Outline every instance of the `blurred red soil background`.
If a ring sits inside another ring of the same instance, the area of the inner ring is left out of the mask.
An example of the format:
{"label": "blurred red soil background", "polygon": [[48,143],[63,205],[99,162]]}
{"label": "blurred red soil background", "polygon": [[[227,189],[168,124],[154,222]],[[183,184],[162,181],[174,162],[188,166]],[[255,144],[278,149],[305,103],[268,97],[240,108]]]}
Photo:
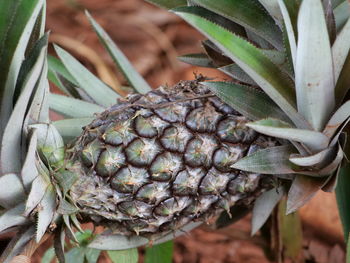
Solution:
{"label": "blurred red soil background", "polygon": [[[85,16],[84,12],[86,8],[109,34],[131,61],[136,68],[154,88],[165,84],[172,85],[181,80],[194,79],[194,73],[199,73],[222,80],[228,77],[215,70],[211,70],[189,66],[177,60],[176,56],[183,54],[198,52],[201,48],[200,41],[204,37],[174,15],[159,9],[141,0],[48,0],[47,23],[47,30],[51,30],[51,42],[56,43],[71,52],[86,66],[101,77],[112,86],[122,85],[126,84],[119,73],[116,80],[114,76],[116,70],[111,59],[100,44]],[[265,256],[263,251],[250,236],[250,225],[249,216],[230,227],[215,231],[206,225],[176,239],[175,248],[174,262],[179,263],[261,263],[270,262]],[[340,263],[344,262],[344,247],[341,227],[337,210],[334,194],[320,193],[300,211],[303,224],[303,259],[298,262]],[[50,245],[49,241],[34,255],[33,262],[39,262],[43,252]],[[98,262],[109,262],[103,255]],[[52,48],[50,52],[54,54]]]}

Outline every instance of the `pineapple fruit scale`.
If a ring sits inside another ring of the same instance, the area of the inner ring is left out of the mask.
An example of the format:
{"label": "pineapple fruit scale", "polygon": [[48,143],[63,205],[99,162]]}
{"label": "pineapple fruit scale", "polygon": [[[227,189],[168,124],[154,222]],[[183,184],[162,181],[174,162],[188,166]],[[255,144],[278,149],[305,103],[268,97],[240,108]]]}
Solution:
{"label": "pineapple fruit scale", "polygon": [[245,126],[249,120],[224,103],[207,88],[198,83],[201,79],[194,81],[184,81],[170,88],[161,87],[144,95],[130,95],[98,116],[92,123],[85,127],[83,132],[72,149],[71,157],[74,161],[69,170],[80,174],[78,181],[72,187],[70,191],[72,198],[82,213],[98,223],[107,222],[124,234],[145,236],[178,229],[193,220],[206,220],[223,210],[229,211],[231,206],[238,203],[248,205],[264,190],[272,187],[272,180],[271,176],[240,171],[230,167],[238,160],[260,149],[275,145],[276,141],[264,136]]}

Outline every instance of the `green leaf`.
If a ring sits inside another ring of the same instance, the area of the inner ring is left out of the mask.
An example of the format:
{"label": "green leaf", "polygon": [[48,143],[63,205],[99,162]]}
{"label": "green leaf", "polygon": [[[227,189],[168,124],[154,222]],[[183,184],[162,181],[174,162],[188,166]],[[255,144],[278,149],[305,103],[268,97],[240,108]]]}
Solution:
{"label": "green leaf", "polygon": [[138,92],[142,94],[149,92],[151,88],[141,75],[136,71],[127,58],[116,45],[109,36],[103,29],[92,17],[87,11],[86,16],[88,17],[89,21],[97,34],[100,40],[106,49],[109,53],[113,60],[132,88],[133,88]]}
{"label": "green leaf", "polygon": [[0,184],[1,188],[0,195],[0,205],[5,208],[9,208],[13,207],[19,203],[24,201],[26,196],[24,190],[23,185],[18,175],[13,173],[3,175],[0,179]]}
{"label": "green leaf", "polygon": [[259,1],[265,8],[274,19],[275,19],[276,23],[281,24],[282,24],[283,18],[278,2],[278,0],[259,0]]}
{"label": "green leaf", "polygon": [[49,70],[58,74],[75,85],[78,86],[78,84],[72,75],[67,69],[61,61],[55,57],[51,56],[53,55],[48,55],[47,60],[48,58],[48,62]]}
{"label": "green leaf", "polygon": [[241,159],[232,166],[232,168],[240,170],[247,171],[255,173],[268,174],[288,174],[295,173],[294,166],[289,160],[290,155],[295,152],[294,146],[289,145],[279,146],[271,147],[257,151],[252,154]]}
{"label": "green leaf", "polygon": [[41,156],[45,162],[49,167],[57,168],[63,165],[65,152],[64,143],[62,138],[59,132],[54,125],[50,124],[34,124],[29,127],[37,129],[38,144],[37,142],[38,151]]}
{"label": "green leaf", "polygon": [[57,227],[59,228],[55,230],[54,237],[54,253],[60,263],[65,263],[64,249],[65,243],[65,233],[64,229],[63,224],[62,224]]}
{"label": "green leaf", "polygon": [[61,170],[63,171],[58,171],[54,176],[61,188],[63,192],[63,196],[64,195],[70,190],[73,185],[78,179],[79,177],[77,173],[72,172],[68,170]]}
{"label": "green leaf", "polygon": [[21,172],[21,177],[23,184],[24,187],[27,192],[29,192],[32,183],[34,179],[38,176],[38,172],[36,166],[36,162],[37,154],[36,156],[37,142],[37,133],[35,129],[30,132],[29,136],[29,144],[27,150],[27,154],[24,161]]}
{"label": "green leaf", "polygon": [[85,253],[85,252],[84,248],[78,247],[74,247],[66,253],[65,257],[66,261],[66,263],[84,263]]}
{"label": "green leaf", "polygon": [[50,247],[50,248],[46,250],[42,257],[41,262],[42,263],[51,263],[52,261],[55,257],[55,252],[53,247]]}
{"label": "green leaf", "polygon": [[[23,122],[25,118],[26,109],[33,91],[35,88],[38,80],[43,72],[43,67],[45,62],[46,52],[46,48],[42,48],[38,57],[34,57],[35,61],[34,65],[30,71],[25,77],[25,78],[21,94],[13,110],[13,111],[4,131],[3,138],[1,144],[0,161],[1,173],[14,172],[20,172],[21,166],[21,144],[22,128]],[[10,97],[6,98],[10,100]]]}
{"label": "green leaf", "polygon": [[[295,74],[296,91],[299,111],[310,123],[315,130],[320,131],[324,128],[326,122],[329,118],[329,114],[333,111],[335,105],[334,90],[334,79],[332,55],[325,17],[321,1],[317,0],[306,0],[301,3],[298,21],[298,30],[299,34],[298,39],[297,54]],[[316,46],[314,43],[318,43]]]}
{"label": "green leaf", "polygon": [[186,6],[187,4],[187,0],[146,0],[146,1],[154,4],[160,7],[168,9],[171,9],[182,6]]}
{"label": "green leaf", "polygon": [[43,7],[44,1],[42,0],[34,0],[32,1],[6,1],[2,2],[0,12],[0,80],[1,78],[0,87],[0,140],[2,139],[4,130],[7,123],[13,110],[13,97],[18,74],[24,58],[27,48],[31,48],[28,44],[34,28],[34,26]]}
{"label": "green leaf", "polygon": [[226,74],[230,76],[234,79],[239,81],[253,86],[257,86],[257,85],[254,80],[241,69],[238,65],[233,63],[223,67],[219,68],[218,69]]}
{"label": "green leaf", "polygon": [[78,137],[82,132],[83,131],[83,127],[91,123],[94,119],[95,118],[76,118],[74,119],[69,119],[61,120],[53,122],[53,124],[56,128],[64,140],[65,143],[69,142],[74,139]]}
{"label": "green leaf", "polygon": [[113,263],[137,263],[138,261],[138,252],[136,248],[132,249],[125,250],[111,251],[107,251],[109,258],[111,259]]}
{"label": "green leaf", "polygon": [[289,140],[294,141],[300,142],[304,144],[309,147],[313,151],[319,151],[324,149],[328,146],[329,138],[322,133],[311,130],[299,129],[293,128],[287,123],[277,119],[269,118],[253,122],[247,123],[246,126],[250,127],[258,132],[266,135]]}
{"label": "green leaf", "polygon": [[349,1],[343,1],[342,3],[337,6],[334,10],[334,14],[336,23],[337,32],[339,32],[342,28],[350,16],[350,4],[347,2]]}
{"label": "green leaf", "polygon": [[36,242],[40,242],[41,239],[52,221],[54,214],[56,210],[56,197],[55,192],[53,186],[49,186],[46,190],[46,191],[40,203],[40,208],[38,211],[38,216],[36,234]]}
{"label": "green leaf", "polygon": [[164,243],[146,248],[145,258],[144,259],[144,263],[172,263],[173,261],[173,249],[174,245],[173,241],[169,241]]}
{"label": "green leaf", "polygon": [[191,65],[202,67],[212,68],[215,67],[212,60],[205,54],[201,53],[197,54],[197,53],[193,54],[189,54],[181,56],[178,57],[179,60],[185,63],[187,63]]}
{"label": "green leaf", "polygon": [[254,204],[254,207],[252,213],[252,226],[251,235],[255,235],[265,223],[271,214],[273,210],[277,204],[281,199],[283,196],[285,192],[283,187],[278,187],[280,188],[274,188],[261,194],[256,200]]}
{"label": "green leaf", "polygon": [[278,26],[276,25],[274,20],[259,6],[256,1],[248,0],[218,0],[214,1],[206,0],[193,0],[194,3],[199,5],[209,10],[227,18],[243,26],[252,31],[266,40],[279,50],[283,50],[282,37],[282,33]]}
{"label": "green leaf", "polygon": [[79,85],[89,96],[95,100],[97,104],[107,107],[111,106],[116,104],[117,100],[120,96],[83,66],[80,62],[67,52],[61,48],[55,45],[55,50],[66,68],[74,78]]}
{"label": "green leaf", "polygon": [[280,109],[266,94],[255,88],[250,87],[227,82],[203,82],[202,85],[206,86],[220,98],[236,110],[249,119],[254,120],[270,117],[280,118],[288,121],[288,118]]}
{"label": "green leaf", "polygon": [[289,117],[298,127],[302,127],[304,128],[309,126],[303,118],[297,113],[296,108],[295,95],[291,80],[274,63],[270,61],[262,51],[246,41],[221,27],[205,19],[191,13],[191,8],[179,8],[173,11],[176,13],[199,30],[213,41],[217,45],[239,66],[262,88]]}
{"label": "green leaf", "polygon": [[[347,240],[349,239],[350,225],[350,209],[349,211],[350,203],[350,164],[348,163],[346,164],[340,168],[340,172],[338,178],[338,183],[335,190],[339,213],[343,228],[344,232],[344,239]],[[350,250],[348,250],[349,254]],[[349,241],[348,244],[350,243]]]}
{"label": "green leaf", "polygon": [[0,216],[0,233],[5,230],[11,227],[16,226],[22,225],[29,222],[27,218],[23,216],[24,207],[24,203],[21,203],[16,206],[8,210]]}
{"label": "green leaf", "polygon": [[289,160],[293,163],[299,166],[312,166],[316,165],[321,166],[325,166],[323,164],[327,163],[331,158],[334,154],[335,150],[334,148],[328,148],[315,154],[306,156],[300,155],[295,155],[291,156]]}
{"label": "green leaf", "polygon": [[294,262],[300,262],[300,256],[303,252],[303,238],[302,223],[298,212],[293,213],[286,215],[286,202],[284,198],[279,204],[278,209],[278,220],[280,236],[283,246],[283,254],[284,258],[290,258]]}
{"label": "green leaf", "polygon": [[321,189],[325,182],[326,182],[327,178],[321,178],[311,177],[303,175],[297,175],[294,180],[290,189],[288,193],[287,208],[287,215],[294,212],[310,200],[317,192],[317,191]]}
{"label": "green leaf", "polygon": [[79,118],[92,117],[96,113],[100,113],[106,109],[96,104],[91,103],[77,99],[61,95],[51,93],[49,97],[50,109],[69,118]]}
{"label": "green leaf", "polygon": [[333,136],[341,125],[350,117],[350,100],[349,100],[340,107],[333,115],[328,122],[323,132],[324,134],[330,138],[334,137]]}
{"label": "green leaf", "polygon": [[26,205],[25,210],[23,214],[26,216],[30,216],[29,215],[38,205],[44,196],[49,184],[46,181],[41,175],[38,175],[34,180],[32,184],[31,189],[29,193],[29,195],[26,201]]}

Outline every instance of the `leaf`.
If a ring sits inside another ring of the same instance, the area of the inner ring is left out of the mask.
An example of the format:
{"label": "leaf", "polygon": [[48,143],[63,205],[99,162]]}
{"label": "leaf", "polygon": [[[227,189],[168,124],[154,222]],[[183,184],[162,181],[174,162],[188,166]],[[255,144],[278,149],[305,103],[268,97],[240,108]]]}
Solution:
{"label": "leaf", "polygon": [[218,69],[228,75],[237,80],[241,82],[246,83],[253,86],[257,86],[257,85],[253,79],[248,75],[236,64],[229,64],[229,65],[219,68]]}
{"label": "leaf", "polygon": [[308,146],[311,150],[315,151],[319,151],[324,149],[328,146],[329,138],[322,133],[310,130],[292,128],[288,123],[279,120],[277,119],[269,118],[258,121],[252,122],[245,124],[249,127],[260,133],[270,136],[286,139],[303,143]]}
{"label": "leaf", "polygon": [[54,125],[50,124],[38,124],[34,124],[29,127],[34,128],[37,130],[38,141],[37,145],[38,151],[42,158],[49,167],[57,168],[63,166],[65,152],[63,139]]}
{"label": "leaf", "polygon": [[29,215],[38,205],[44,196],[47,188],[48,188],[48,184],[45,180],[41,175],[38,175],[34,180],[31,186],[31,190],[28,197],[26,201],[26,205],[24,213],[22,213],[26,216],[30,216]]}
{"label": "leaf", "polygon": [[84,258],[85,252],[84,248],[78,247],[74,247],[66,253],[65,257],[66,261],[66,263],[84,263]]}
{"label": "leaf", "polygon": [[349,208],[350,204],[350,170],[350,165],[348,162],[347,164],[340,168],[340,172],[338,178],[338,182],[335,190],[338,207],[339,213],[343,228],[344,232],[344,239],[347,240],[349,239],[350,225],[350,212]]}
{"label": "leaf", "polygon": [[174,245],[173,241],[169,241],[164,243],[146,248],[145,258],[144,259],[144,263],[172,263],[173,261],[173,251]]}
{"label": "leaf", "polygon": [[163,8],[170,9],[182,6],[186,6],[187,5],[187,1],[185,0],[146,0],[146,1],[154,4],[158,6]]}
{"label": "leaf", "polygon": [[283,258],[285,259],[289,258],[292,259],[292,262],[300,262],[302,257],[303,249],[303,238],[302,223],[298,212],[293,213],[286,215],[286,202],[284,198],[279,204],[278,209],[278,222],[280,230],[280,236],[283,246]]}
{"label": "leaf", "polygon": [[77,99],[69,97],[51,93],[49,97],[50,107],[52,110],[57,112],[58,113],[70,118],[79,118],[90,117],[94,116],[94,114],[103,112],[106,109],[98,105]]}
{"label": "leaf", "polygon": [[274,19],[275,19],[276,23],[281,24],[282,24],[283,18],[278,2],[278,0],[259,0],[259,1],[265,8]]}
{"label": "leaf", "polygon": [[87,263],[96,263],[101,253],[101,251],[96,249],[86,248],[85,249],[85,257],[87,261]]}
{"label": "leaf", "polygon": [[292,213],[301,207],[312,198],[323,185],[327,178],[318,178],[301,175],[295,176],[295,178],[290,189],[288,194],[287,207],[287,214]]}
{"label": "leaf", "polygon": [[92,17],[87,11],[86,16],[88,17],[89,21],[97,34],[100,40],[106,49],[109,53],[113,60],[120,70],[130,85],[132,87],[138,92],[143,94],[151,91],[151,88],[141,75],[136,71],[127,58],[116,45],[109,36],[103,29]]}
{"label": "leaf", "polygon": [[55,192],[53,188],[53,186],[49,186],[46,190],[45,194],[42,199],[40,203],[40,208],[38,212],[38,216],[36,234],[36,242],[40,242],[41,239],[52,221],[56,208],[56,199]]}
{"label": "leaf", "polygon": [[[298,21],[298,30],[299,34],[298,39],[297,54],[295,74],[296,91],[299,111],[310,123],[315,130],[319,131],[323,129],[330,114],[333,110],[335,105],[334,90],[334,79],[332,55],[325,18],[321,1],[317,0],[306,0],[301,3]],[[319,43],[316,45],[313,43]]]}
{"label": "leaf", "polygon": [[1,188],[0,195],[0,205],[5,208],[9,208],[13,207],[23,201],[24,201],[25,197],[25,193],[22,182],[21,181],[18,175],[13,173],[9,173],[4,175],[0,177],[0,184]]}
{"label": "leaf", "polygon": [[22,215],[24,210],[24,203],[21,203],[16,206],[10,209],[9,209],[0,216],[0,233],[5,230],[11,227],[16,226],[22,225],[28,222],[28,219]]}
{"label": "leaf", "polygon": [[47,60],[48,58],[48,62],[49,70],[56,73],[72,83],[77,86],[78,86],[78,84],[72,75],[67,69],[61,61],[55,57],[51,56],[53,55],[48,55]]}
{"label": "leaf", "polygon": [[29,192],[31,185],[33,181],[38,175],[38,173],[35,162],[37,157],[36,153],[37,143],[37,134],[35,129],[33,129],[28,137],[30,138],[26,156],[22,167],[21,174],[21,178],[23,183],[24,189],[25,187],[26,192]]}
{"label": "leaf", "polygon": [[53,122],[54,127],[55,126],[59,133],[63,138],[66,143],[76,138],[82,133],[83,129],[83,127],[91,123],[94,119],[95,118],[77,118],[73,119],[69,119],[61,120]]}
{"label": "leaf", "polygon": [[0,262],[5,263],[11,263],[12,258],[21,253],[24,248],[28,242],[32,239],[35,233],[35,228],[34,226],[30,226],[22,229],[13,237],[9,243],[6,248],[2,253],[0,258]]}
{"label": "leaf", "polygon": [[77,60],[67,52],[61,48],[55,45],[55,50],[62,61],[64,65],[82,89],[91,97],[95,100],[97,104],[107,107],[114,105],[120,96],[115,92],[108,86],[95,76],[88,70]]}
{"label": "leaf", "polygon": [[280,118],[289,121],[288,117],[284,114],[276,104],[265,94],[258,89],[233,83],[225,82],[202,82],[201,84],[208,87],[214,93],[221,99],[243,115],[249,119],[254,120],[270,117]]}
{"label": "leaf", "polygon": [[30,98],[39,78],[42,73],[43,66],[45,61],[46,52],[46,48],[42,48],[40,52],[33,67],[26,77],[23,86],[21,94],[14,108],[10,118],[7,124],[3,134],[3,139],[1,143],[0,161],[1,173],[16,172],[20,172],[21,166],[21,143],[22,127],[25,116],[27,106],[29,102]]}
{"label": "leaf", "polygon": [[227,18],[243,26],[252,31],[256,34],[260,36],[272,44],[275,48],[279,50],[283,50],[281,29],[275,24],[275,22],[255,1],[249,0],[233,0],[229,1],[225,0],[218,0],[214,1],[206,0],[194,0],[193,2],[209,10]]}
{"label": "leaf", "polygon": [[206,54],[200,53],[199,54],[195,53],[196,54],[189,54],[177,57],[182,62],[192,65],[202,67],[213,68],[214,66],[213,62],[212,61]]}
{"label": "leaf", "polygon": [[[332,0],[324,0],[323,3],[325,11],[325,15],[327,28],[330,41],[331,45],[333,44],[336,38],[336,25],[333,10],[332,4]],[[336,78],[335,79],[336,81]]]}
{"label": "leaf", "polygon": [[265,223],[271,214],[273,210],[277,204],[281,199],[283,196],[285,192],[283,187],[278,187],[280,188],[274,188],[261,194],[256,200],[254,204],[254,207],[252,213],[252,226],[251,235],[255,235]]}
{"label": "leaf", "polygon": [[64,249],[65,239],[65,234],[64,230],[63,225],[60,225],[58,229],[55,231],[54,236],[54,256],[55,254],[57,258],[60,263],[65,263]]}
{"label": "leaf", "polygon": [[63,192],[63,195],[67,195],[65,194],[70,190],[74,183],[78,180],[79,176],[77,173],[72,172],[68,170],[63,170],[61,171],[57,171],[54,176],[61,188]]}
{"label": "leaf", "polygon": [[34,0],[32,1],[6,1],[1,4],[0,17],[0,89],[0,141],[2,140],[5,127],[9,120],[13,107],[13,96],[18,75],[33,29],[41,10],[42,10],[44,1],[42,0]]}
{"label": "leaf", "polygon": [[295,173],[295,166],[289,160],[290,155],[295,151],[293,146],[289,145],[279,146],[271,147],[257,151],[252,154],[241,159],[233,165],[231,167],[235,169],[256,173],[267,174],[286,174]]}
{"label": "leaf", "polygon": [[[122,250],[139,247],[140,246],[145,245],[149,243],[149,239],[139,236],[135,236],[127,237],[123,235],[113,234],[101,234],[96,236],[94,240],[90,243],[88,247],[93,248],[104,250]],[[153,243],[154,245],[169,241],[183,234],[202,224],[202,222],[193,222],[184,226],[180,229],[176,231],[172,231],[164,233],[162,233],[157,236],[152,237],[154,242]]]}
{"label": "leaf", "polygon": [[324,134],[330,138],[332,138],[338,129],[350,116],[350,100],[349,100],[340,107],[333,115],[328,122],[323,132]]}
{"label": "leaf", "polygon": [[316,165],[320,166],[324,166],[323,164],[327,163],[330,159],[330,158],[334,156],[335,150],[333,146],[332,148],[328,148],[319,152],[315,154],[306,156],[298,155],[292,155],[289,160],[293,163],[299,166],[312,166]]}
{"label": "leaf", "polygon": [[50,248],[46,250],[42,257],[41,262],[42,263],[51,263],[52,261],[55,257],[55,252],[53,247],[50,247]]}
{"label": "leaf", "polygon": [[246,41],[221,27],[205,19],[191,13],[191,8],[179,8],[173,11],[183,18],[212,40],[218,46],[261,87],[266,93],[289,117],[295,123],[297,127],[307,127],[309,126],[301,116],[296,112],[296,105],[292,83],[288,77],[257,48]]}
{"label": "leaf", "polygon": [[111,251],[107,251],[107,253],[109,257],[112,261],[114,263],[137,263],[138,261],[138,252],[136,248],[132,249],[125,250]]}
{"label": "leaf", "polygon": [[350,6],[348,2],[349,1],[343,1],[342,3],[337,6],[334,10],[335,21],[336,23],[337,32],[339,32],[342,28],[350,16]]}

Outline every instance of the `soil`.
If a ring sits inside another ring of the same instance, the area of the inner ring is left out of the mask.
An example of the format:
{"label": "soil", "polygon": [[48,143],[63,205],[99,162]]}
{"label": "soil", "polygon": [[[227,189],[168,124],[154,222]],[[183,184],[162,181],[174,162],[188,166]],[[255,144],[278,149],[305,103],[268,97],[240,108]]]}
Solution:
{"label": "soil", "polygon": [[[189,80],[194,78],[194,73],[202,73],[203,75],[219,79],[228,79],[228,77],[215,70],[193,67],[178,61],[176,57],[182,54],[200,52],[202,36],[176,16],[140,0],[48,0],[47,21],[47,29],[51,31],[51,41],[55,42],[75,55],[86,66],[101,77],[107,67],[107,80],[109,75],[115,85],[126,84],[119,73],[116,81],[114,75],[116,71],[113,62],[100,44],[96,36],[85,17],[84,10],[87,9],[97,21],[109,34],[131,61],[136,68],[153,87],[166,84],[171,85],[181,80]],[[250,238],[250,217],[248,216],[232,226],[216,231],[205,225],[191,232],[176,239],[175,248],[174,263],[257,263],[274,262],[268,260],[259,244],[259,235],[255,238]],[[300,211],[304,231],[302,259],[297,262],[340,263],[344,262],[344,246],[341,228],[334,195],[329,193],[320,193]],[[39,262],[43,252],[50,244],[49,240],[35,255],[32,262]],[[109,262],[105,257],[101,257],[99,262]],[[52,54],[54,49],[49,49]]]}

